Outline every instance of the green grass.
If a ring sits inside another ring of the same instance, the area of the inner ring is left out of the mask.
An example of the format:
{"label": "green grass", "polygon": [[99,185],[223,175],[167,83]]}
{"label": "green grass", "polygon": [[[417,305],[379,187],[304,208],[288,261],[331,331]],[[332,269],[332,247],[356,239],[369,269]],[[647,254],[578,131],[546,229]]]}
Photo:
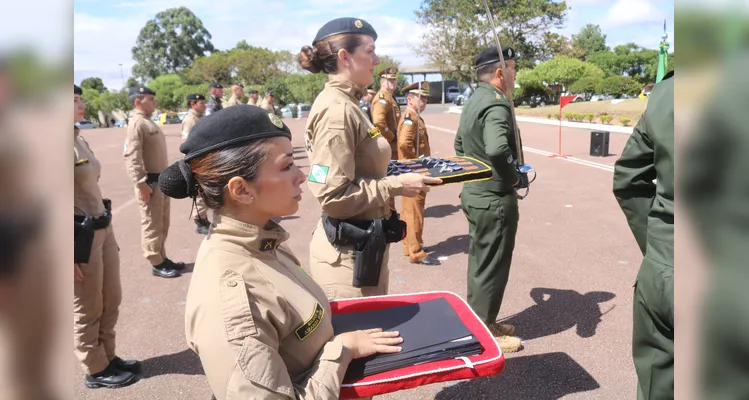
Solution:
{"label": "green grass", "polygon": [[[646,108],[648,99],[629,99],[613,105],[610,100],[604,101],[571,103],[565,106],[562,110],[562,115],[567,113],[588,114],[593,114],[597,116],[592,123],[600,123],[599,114],[605,113],[613,117],[611,125],[621,126],[620,118],[626,118],[630,119],[629,126],[634,126],[637,122]],[[516,108],[516,115],[530,117],[547,118],[550,113],[554,120],[554,114],[560,113],[559,104],[550,106],[531,108],[527,106],[521,106]]]}

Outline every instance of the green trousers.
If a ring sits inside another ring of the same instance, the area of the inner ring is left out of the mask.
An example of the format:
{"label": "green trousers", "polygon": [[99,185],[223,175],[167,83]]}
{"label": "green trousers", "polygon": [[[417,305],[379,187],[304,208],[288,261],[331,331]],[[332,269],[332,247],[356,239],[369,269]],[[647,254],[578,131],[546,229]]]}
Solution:
{"label": "green trousers", "polygon": [[479,193],[468,191],[464,189],[461,195],[461,204],[469,225],[469,250],[467,288],[468,303],[485,324],[496,322],[509,276],[519,218],[518,201],[514,193],[500,195],[487,192]]}
{"label": "green trousers", "polygon": [[633,316],[633,338],[632,353],[638,380],[638,399],[651,400],[674,399],[674,338],[673,267],[662,264],[646,256],[643,261],[635,285]]}

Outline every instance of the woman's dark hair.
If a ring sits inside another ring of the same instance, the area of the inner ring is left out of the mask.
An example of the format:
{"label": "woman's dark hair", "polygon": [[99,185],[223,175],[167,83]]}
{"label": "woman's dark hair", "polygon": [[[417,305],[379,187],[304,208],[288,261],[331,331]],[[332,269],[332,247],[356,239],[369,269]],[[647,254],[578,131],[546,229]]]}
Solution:
{"label": "woman's dark hair", "polygon": [[257,179],[259,169],[267,156],[269,139],[262,139],[245,146],[224,149],[195,158],[188,162],[198,189],[198,196],[202,197],[207,207],[214,210],[220,210],[225,204],[224,189],[232,177],[239,177],[251,182]]}
{"label": "woman's dark hair", "polygon": [[180,161],[173,164],[164,170],[159,177],[159,185],[162,192],[169,197],[180,199],[188,197],[201,196],[209,209],[220,210],[225,205],[224,190],[230,179],[237,176],[249,181],[256,181],[260,167],[267,157],[268,149],[267,143],[273,138],[267,138],[255,141],[247,145],[225,148],[197,157],[186,162]]}
{"label": "woman's dark hair", "polygon": [[334,74],[338,72],[337,61],[337,54],[342,48],[350,53],[354,53],[355,49],[362,44],[364,35],[348,33],[332,36],[322,40],[313,47],[305,45],[298,56],[298,62],[302,68],[313,73],[317,73],[322,72],[326,74]]}

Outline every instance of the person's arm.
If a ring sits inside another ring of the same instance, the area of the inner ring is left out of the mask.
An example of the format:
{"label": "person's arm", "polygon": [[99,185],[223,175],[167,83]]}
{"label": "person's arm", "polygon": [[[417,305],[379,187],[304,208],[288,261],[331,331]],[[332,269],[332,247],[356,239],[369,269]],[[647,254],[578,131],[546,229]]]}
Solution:
{"label": "person's arm", "polygon": [[409,118],[407,113],[402,122],[403,123],[399,126],[398,145],[401,159],[412,159],[417,158],[415,146],[415,141],[417,133],[417,123]]}
{"label": "person's arm", "polygon": [[388,111],[392,112],[392,108],[390,104],[386,99],[382,99],[378,96],[371,105],[372,119],[373,124],[380,129],[381,134],[386,138],[389,143],[392,143],[395,139],[395,132],[391,131],[388,125]]}
{"label": "person's arm", "polygon": [[[348,105],[337,104],[332,106],[327,115],[314,126],[310,158],[310,173],[308,179],[308,186],[321,205],[323,212],[334,218],[345,219],[360,214],[362,210],[374,207],[384,207],[392,197],[401,195],[404,186],[396,176],[390,176],[379,179],[357,177],[355,158],[358,139],[352,123],[346,117],[347,113],[352,112]],[[375,138],[366,137],[359,140],[378,140]],[[332,107],[341,107],[341,110],[333,110]]]}
{"label": "person's arm", "polygon": [[456,134],[456,136],[454,142],[454,146],[455,154],[458,156],[464,156],[465,154],[463,149],[462,136],[460,129]]}
{"label": "person's arm", "polygon": [[142,120],[136,120],[133,124],[129,124],[127,130],[124,147],[124,156],[126,169],[129,176],[136,186],[146,185],[147,173],[145,167],[143,157],[143,143],[148,127],[144,125]]}
{"label": "person's arm", "polygon": [[500,176],[503,182],[509,183],[513,185],[518,182],[519,178],[517,169],[514,163],[514,156],[511,149],[510,144],[514,137],[511,124],[511,115],[507,106],[501,104],[492,106],[485,110],[482,116],[483,136],[485,151],[494,169]]}
{"label": "person's arm", "polygon": [[643,254],[645,254],[647,237],[647,218],[656,194],[656,185],[653,181],[657,175],[654,163],[654,146],[646,131],[646,118],[644,114],[634,129],[619,159],[615,164],[613,183],[613,193],[627,219],[630,228]]}

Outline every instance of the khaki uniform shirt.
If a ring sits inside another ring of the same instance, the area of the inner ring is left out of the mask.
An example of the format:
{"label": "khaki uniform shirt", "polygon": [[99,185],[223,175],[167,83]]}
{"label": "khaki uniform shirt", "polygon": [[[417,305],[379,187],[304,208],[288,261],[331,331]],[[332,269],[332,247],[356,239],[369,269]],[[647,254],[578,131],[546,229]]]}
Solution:
{"label": "khaki uniform shirt", "polygon": [[188,137],[190,132],[194,126],[202,116],[202,115],[197,112],[193,109],[190,110],[182,122],[181,129],[181,137],[183,143]]}
{"label": "khaki uniform shirt", "polygon": [[87,215],[95,217],[102,216],[105,212],[102,196],[98,182],[101,170],[101,165],[88,144],[80,134],[79,128],[74,127],[74,215]]}
{"label": "khaki uniform shirt", "polygon": [[401,112],[400,107],[397,102],[389,91],[381,89],[373,100],[371,107],[372,113],[372,122],[378,127],[393,149],[395,155],[397,155],[396,136],[398,122],[401,117]]}
{"label": "khaki uniform shirt", "polygon": [[241,104],[240,99],[236,98],[233,94],[227,102],[224,108],[229,107],[235,105]]}
{"label": "khaki uniform shirt", "polygon": [[275,110],[272,104],[268,103],[264,98],[260,103],[259,107],[260,107],[267,110],[268,112],[273,113],[275,114]]}
{"label": "khaki uniform shirt", "polygon": [[147,173],[161,173],[168,165],[168,159],[165,135],[158,126],[150,119],[151,115],[146,115],[142,110],[135,110],[132,117],[129,122],[127,130],[124,148],[124,155],[127,172],[136,186],[146,182]]}
{"label": "khaki uniform shirt", "polygon": [[338,399],[342,381],[351,359],[351,354],[334,335],[329,304],[322,290],[302,269],[298,260],[284,243],[290,236],[272,220],[264,229],[218,215],[212,233],[201,243],[186,300],[186,337],[188,344],[199,356],[211,389],[218,400],[275,399]]}
{"label": "khaki uniform shirt", "polygon": [[[422,155],[427,156],[431,155],[428,137],[425,124],[416,111],[406,108],[398,126],[398,159],[412,159],[417,158]],[[419,144],[419,150],[415,151],[417,126],[418,126]]]}
{"label": "khaki uniform shirt", "polygon": [[258,100],[251,97],[250,97],[247,104],[253,106],[258,106]]}
{"label": "khaki uniform shirt", "polygon": [[384,218],[390,214],[389,199],[402,193],[403,186],[395,176],[386,177],[391,150],[388,142],[359,107],[358,102],[365,91],[348,81],[330,80],[315,101],[311,109],[306,130],[306,146],[311,165],[308,184],[313,194],[321,204],[322,212],[334,218],[344,219],[355,218],[365,219]]}

